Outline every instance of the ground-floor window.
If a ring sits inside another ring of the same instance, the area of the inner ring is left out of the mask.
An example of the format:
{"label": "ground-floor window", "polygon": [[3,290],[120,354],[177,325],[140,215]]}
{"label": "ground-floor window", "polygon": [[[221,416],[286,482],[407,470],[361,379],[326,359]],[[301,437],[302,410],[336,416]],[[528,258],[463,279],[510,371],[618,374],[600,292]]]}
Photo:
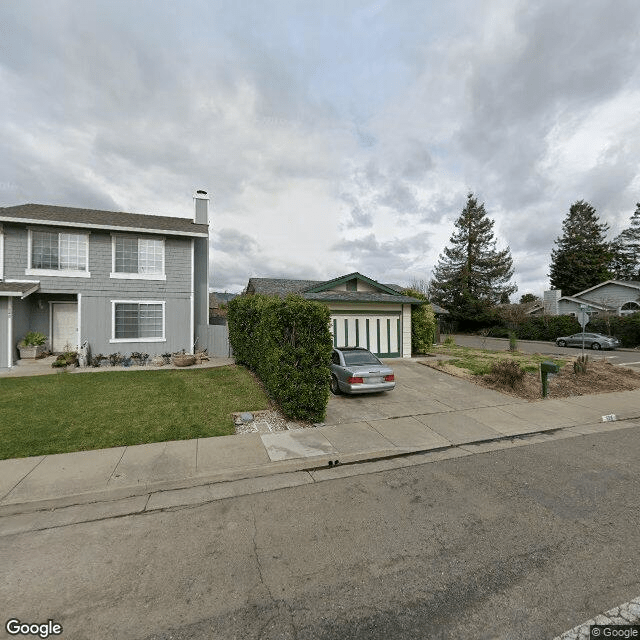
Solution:
{"label": "ground-floor window", "polygon": [[629,315],[640,311],[640,305],[636,302],[630,301],[621,306],[621,315]]}
{"label": "ground-floor window", "polygon": [[113,330],[112,334],[115,341],[161,341],[165,339],[165,303],[161,301],[113,301]]}

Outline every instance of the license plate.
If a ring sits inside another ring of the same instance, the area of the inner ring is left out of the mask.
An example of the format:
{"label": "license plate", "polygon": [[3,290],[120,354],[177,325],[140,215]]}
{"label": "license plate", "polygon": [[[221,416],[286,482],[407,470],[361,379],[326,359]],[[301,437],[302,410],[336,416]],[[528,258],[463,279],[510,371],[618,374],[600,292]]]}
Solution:
{"label": "license plate", "polygon": [[383,378],[381,377],[368,377],[370,378],[366,378],[366,383],[373,384],[375,384],[383,382]]}

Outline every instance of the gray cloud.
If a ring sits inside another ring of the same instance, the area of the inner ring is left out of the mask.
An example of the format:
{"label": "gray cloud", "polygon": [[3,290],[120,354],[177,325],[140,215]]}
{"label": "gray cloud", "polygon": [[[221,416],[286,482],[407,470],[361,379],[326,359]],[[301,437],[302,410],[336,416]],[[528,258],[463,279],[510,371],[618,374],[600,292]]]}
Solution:
{"label": "gray cloud", "polygon": [[[447,241],[469,189],[479,194],[515,256],[519,284],[546,281],[550,251],[570,204],[581,197],[593,203],[615,232],[626,225],[637,200],[640,115],[634,92],[640,84],[640,6],[636,0],[533,1],[478,3],[456,0],[445,7],[417,1],[371,5],[333,0],[302,8],[295,3],[212,3],[200,0],[168,5],[150,0],[79,3],[71,0],[0,3],[3,40],[0,50],[0,206],[31,201],[189,216],[192,191],[200,186],[211,191],[214,225],[212,278],[218,288],[243,288],[249,275],[324,279],[338,263],[380,278],[405,282],[428,273]],[[389,241],[389,228],[408,237]],[[304,228],[321,219],[310,239]],[[626,117],[614,114],[619,103]]]}
{"label": "gray cloud", "polygon": [[634,0],[624,0],[614,6],[603,0],[594,0],[578,5],[566,1],[527,3],[526,9],[515,12],[516,44],[496,45],[486,54],[478,50],[471,60],[467,83],[468,93],[464,119],[458,137],[463,150],[481,163],[481,170],[490,174],[485,179],[508,207],[523,201],[544,199],[550,186],[550,178],[541,174],[537,165],[547,151],[546,137],[561,115],[569,113],[577,119],[595,105],[622,90],[638,70],[640,7]]}
{"label": "gray cloud", "polygon": [[248,235],[234,229],[224,228],[213,234],[212,250],[228,254],[235,257],[244,257],[255,254],[260,248],[255,239]]}
{"label": "gray cloud", "polygon": [[407,272],[416,272],[424,270],[423,255],[430,247],[430,234],[425,232],[403,239],[396,238],[380,242],[372,232],[361,238],[340,241],[331,248],[335,251],[340,252],[347,256],[347,264],[351,265],[353,269],[367,275],[373,275],[377,280],[388,281],[390,277],[400,278],[402,282],[407,281]]}

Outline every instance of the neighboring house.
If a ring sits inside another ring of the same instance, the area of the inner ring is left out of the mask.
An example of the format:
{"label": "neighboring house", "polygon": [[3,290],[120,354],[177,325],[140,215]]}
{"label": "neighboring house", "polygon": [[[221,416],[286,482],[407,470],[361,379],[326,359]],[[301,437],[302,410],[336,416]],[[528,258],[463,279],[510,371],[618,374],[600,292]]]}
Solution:
{"label": "neighboring house", "polygon": [[323,302],[329,307],[334,346],[364,346],[380,357],[411,357],[411,305],[423,304],[423,301],[402,294],[401,288],[396,285],[383,284],[356,272],[329,280],[321,281],[282,279],[250,278],[245,293],[284,296],[291,293],[297,294],[308,300]]}
{"label": "neighboring house", "polygon": [[218,292],[214,291],[209,293],[209,324],[226,324],[226,318],[227,314],[226,307],[227,303],[239,294],[223,292]]}
{"label": "neighboring house", "polygon": [[562,296],[561,290],[550,290],[544,292],[542,305],[537,305],[530,310],[528,314],[535,315],[545,314],[550,315],[570,315],[575,316],[580,309],[581,305],[588,305],[592,316],[609,314],[620,316],[640,312],[640,282],[632,281],[609,280],[571,296]]}
{"label": "neighboring house", "polygon": [[203,190],[194,195],[195,213],[191,219],[34,204],[0,208],[0,369],[11,368],[17,357],[16,345],[28,331],[38,331],[48,336],[48,347],[55,352],[76,348],[87,340],[93,354],[145,352],[151,355],[182,350],[191,352],[201,327],[208,324],[208,196]]}

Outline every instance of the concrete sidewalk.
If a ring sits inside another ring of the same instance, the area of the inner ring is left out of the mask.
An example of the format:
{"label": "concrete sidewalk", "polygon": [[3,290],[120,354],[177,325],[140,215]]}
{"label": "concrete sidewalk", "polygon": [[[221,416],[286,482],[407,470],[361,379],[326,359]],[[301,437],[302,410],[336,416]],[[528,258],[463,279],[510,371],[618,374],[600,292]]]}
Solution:
{"label": "concrete sidewalk", "polygon": [[[195,439],[0,461],[0,516],[98,501],[109,501],[201,486],[205,499],[211,485],[252,478],[265,487],[274,488],[274,475],[315,470],[327,478],[348,474],[347,464],[388,458],[396,467],[420,462],[420,454],[431,453],[430,459],[480,452],[548,440],[640,426],[640,390],[538,401],[530,403],[494,392],[471,394],[467,383],[465,397],[462,384],[459,396],[449,403],[461,406],[456,410],[445,404],[446,398],[394,403],[403,415],[383,416],[375,410],[375,401],[366,405],[370,413],[357,420],[292,431]],[[615,414],[617,421],[603,422],[603,415]]]}

